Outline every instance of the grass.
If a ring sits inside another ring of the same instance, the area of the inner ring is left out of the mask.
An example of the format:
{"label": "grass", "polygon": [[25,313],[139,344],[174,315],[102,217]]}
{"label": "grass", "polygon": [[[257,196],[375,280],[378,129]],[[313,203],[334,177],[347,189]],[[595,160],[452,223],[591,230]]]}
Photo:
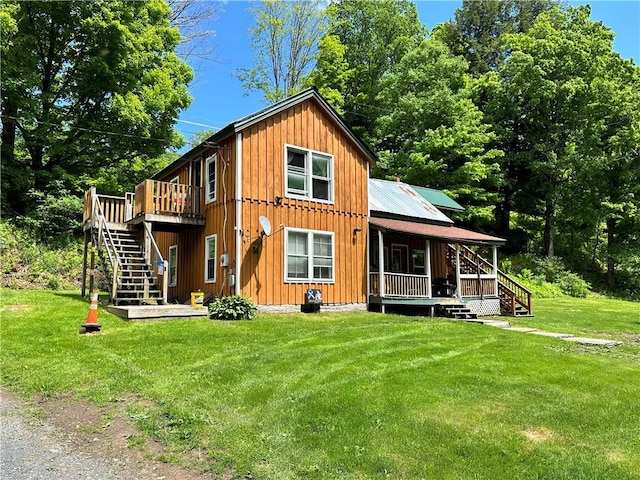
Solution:
{"label": "grass", "polygon": [[[252,321],[179,320],[127,323],[100,310],[101,333],[90,336],[77,335],[89,305],[73,293],[1,291],[2,384],[25,395],[54,396],[71,392],[99,403],[128,401],[128,413],[143,433],[169,446],[176,458],[190,458],[189,452],[201,449],[207,455],[193,467],[220,476],[231,471],[238,478],[283,479],[414,479],[422,478],[455,479],[627,479],[640,478],[640,343],[629,341],[617,349],[587,348],[553,339],[447,320],[362,313],[324,313],[317,315],[260,315]],[[519,320],[519,324],[594,336],[640,336],[640,310],[637,303],[597,299],[536,301],[536,318]]]}

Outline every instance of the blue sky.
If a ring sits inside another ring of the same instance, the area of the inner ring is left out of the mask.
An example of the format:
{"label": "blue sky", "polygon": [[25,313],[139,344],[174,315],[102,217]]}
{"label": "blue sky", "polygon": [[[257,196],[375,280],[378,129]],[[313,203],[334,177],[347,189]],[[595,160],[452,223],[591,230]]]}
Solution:
{"label": "blue sky", "polygon": [[[213,128],[217,130],[238,119],[264,107],[261,91],[247,94],[234,74],[238,68],[251,68],[253,61],[253,53],[249,46],[248,29],[252,26],[253,20],[249,12],[250,3],[246,1],[228,1],[223,4],[223,13],[211,24],[211,28],[216,32],[217,60],[204,62],[194,65],[195,77],[190,88],[193,101],[190,107],[182,113],[176,127],[187,140],[196,132]],[[596,1],[570,1],[571,5],[591,4],[592,10],[591,19],[601,21],[615,33],[614,48],[623,58],[633,58],[637,66],[640,62],[640,0],[600,0]],[[437,24],[453,18],[455,9],[460,7],[462,2],[455,0],[422,0],[416,2],[420,19],[430,30]]]}

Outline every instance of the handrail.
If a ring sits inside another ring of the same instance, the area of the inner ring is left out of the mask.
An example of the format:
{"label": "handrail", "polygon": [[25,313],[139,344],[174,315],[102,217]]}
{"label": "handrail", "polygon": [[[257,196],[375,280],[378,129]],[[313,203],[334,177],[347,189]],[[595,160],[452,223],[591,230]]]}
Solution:
{"label": "handrail", "polygon": [[[152,234],[152,232],[147,222],[143,222],[145,240],[144,245],[145,258],[155,270],[156,278],[161,274],[163,278],[163,286],[162,288],[164,301],[166,302],[168,297],[168,285],[169,275],[167,263],[163,258],[159,248]],[[155,256],[153,260],[151,257],[152,252],[147,250],[147,240],[148,240],[153,250]],[[162,264],[162,273],[160,272],[159,265]]]}
{"label": "handrail", "polygon": [[[532,303],[531,299],[532,295],[528,289],[497,268],[495,274],[498,281],[498,291],[503,293],[510,298],[510,307],[511,313],[515,315],[515,304],[517,303],[527,309],[528,313],[532,313]],[[469,265],[474,265],[477,270],[478,265],[474,262],[477,257],[479,263],[480,271],[484,273],[488,273],[486,267],[490,267],[492,272],[494,269],[493,265],[480,255],[478,255],[466,246],[462,245],[461,252],[462,254],[460,258]],[[449,248],[453,248],[450,244]]]}
{"label": "handrail", "polygon": [[[98,234],[98,241],[106,244],[106,249],[112,269],[111,299],[114,300],[117,295],[117,289],[119,282],[118,275],[123,269],[121,260],[114,243],[115,243],[112,236],[103,212],[98,196],[96,194],[93,199],[92,217],[96,216],[99,223]],[[106,237],[108,241],[106,242],[100,237]],[[110,250],[113,250],[113,257],[112,255]]]}

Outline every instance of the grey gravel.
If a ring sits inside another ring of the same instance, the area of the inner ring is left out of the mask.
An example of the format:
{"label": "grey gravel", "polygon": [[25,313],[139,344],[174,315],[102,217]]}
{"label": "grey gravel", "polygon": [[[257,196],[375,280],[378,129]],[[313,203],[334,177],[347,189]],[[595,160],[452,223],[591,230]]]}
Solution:
{"label": "grey gravel", "polygon": [[131,476],[102,460],[85,456],[75,450],[63,434],[52,427],[36,420],[28,414],[25,405],[10,398],[0,388],[0,480],[62,480],[75,479],[98,480],[117,480],[130,479]]}

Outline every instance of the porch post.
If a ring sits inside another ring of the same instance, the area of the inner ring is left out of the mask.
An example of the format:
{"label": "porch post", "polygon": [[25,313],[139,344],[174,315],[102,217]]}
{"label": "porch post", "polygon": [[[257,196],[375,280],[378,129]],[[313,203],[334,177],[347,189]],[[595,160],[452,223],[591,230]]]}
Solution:
{"label": "porch post", "polygon": [[495,295],[497,296],[499,295],[498,282],[498,258],[497,247],[495,244],[493,247],[493,272],[495,277],[494,281],[495,285]]}
{"label": "porch post", "polygon": [[460,249],[459,244],[455,244],[456,262],[456,269],[455,273],[456,273],[457,295],[460,300],[462,299],[462,293],[460,271]]}
{"label": "porch post", "polygon": [[430,240],[427,239],[425,242],[425,273],[427,276],[427,294],[428,298],[432,298],[432,292],[431,265],[430,244]]}
{"label": "porch post", "polygon": [[384,267],[384,248],[383,235],[381,230],[378,230],[379,258],[378,260],[379,266],[379,294],[381,298],[381,312],[385,314],[385,307],[382,301],[383,296],[384,298],[385,292]]}

